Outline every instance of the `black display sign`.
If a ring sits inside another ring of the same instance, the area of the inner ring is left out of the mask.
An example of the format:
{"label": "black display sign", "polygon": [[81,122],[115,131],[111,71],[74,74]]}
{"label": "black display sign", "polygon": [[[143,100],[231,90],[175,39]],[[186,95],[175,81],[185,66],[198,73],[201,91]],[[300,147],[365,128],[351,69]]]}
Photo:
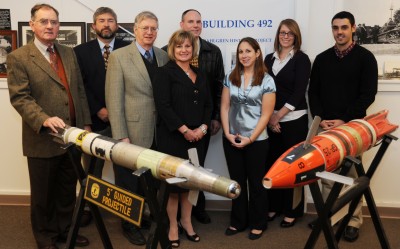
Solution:
{"label": "black display sign", "polygon": [[129,221],[135,225],[140,226],[144,204],[144,198],[140,196],[131,193],[125,190],[107,182],[90,175],[88,175],[87,183],[84,198],[89,201],[100,207],[117,215],[124,219]]}
{"label": "black display sign", "polygon": [[0,30],[11,30],[11,24],[10,9],[0,9]]}

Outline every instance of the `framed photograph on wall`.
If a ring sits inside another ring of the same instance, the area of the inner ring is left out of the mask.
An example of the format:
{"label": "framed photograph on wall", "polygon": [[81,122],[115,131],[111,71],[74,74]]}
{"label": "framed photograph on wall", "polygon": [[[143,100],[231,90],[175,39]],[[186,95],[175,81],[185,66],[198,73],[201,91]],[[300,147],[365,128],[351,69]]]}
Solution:
{"label": "framed photograph on wall", "polygon": [[[133,23],[118,23],[119,28],[117,31],[116,35],[116,39],[121,40],[127,41],[128,42],[132,42],[134,39],[135,38],[133,32]],[[92,23],[87,23],[87,42],[96,38],[96,34],[94,30],[92,28]]]}
{"label": "framed photograph on wall", "polygon": [[373,53],[378,63],[378,73],[379,83],[386,82],[395,82],[400,83],[400,0],[380,1],[372,1],[367,4],[361,0],[346,1],[342,0],[343,9],[350,11],[356,18],[356,30],[354,38],[357,42],[359,44]]}
{"label": "framed photograph on wall", "polygon": [[17,31],[9,30],[0,30],[0,78],[6,78],[7,76],[7,68],[6,61],[7,55],[17,48]]}
{"label": "framed photograph on wall", "polygon": [[[85,42],[85,22],[60,22],[60,27],[58,36],[56,40],[61,44],[71,47],[75,47],[75,46]],[[33,39],[34,35],[29,25],[29,22],[18,22],[19,43],[19,47],[25,45]]]}

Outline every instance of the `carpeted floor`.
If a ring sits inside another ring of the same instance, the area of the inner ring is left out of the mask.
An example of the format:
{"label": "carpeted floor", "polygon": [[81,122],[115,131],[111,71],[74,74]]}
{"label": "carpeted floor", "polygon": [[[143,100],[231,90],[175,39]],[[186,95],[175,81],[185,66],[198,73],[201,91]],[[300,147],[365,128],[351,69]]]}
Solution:
{"label": "carpeted floor", "polygon": [[[240,233],[231,237],[224,236],[224,232],[229,223],[229,212],[215,211],[209,211],[213,223],[206,225],[200,224],[193,220],[196,233],[200,234],[201,240],[198,244],[187,240],[183,235],[181,238],[181,244],[180,248],[201,249],[254,249],[258,248],[267,249],[299,249],[303,248],[311,231],[306,225],[317,216],[313,215],[307,215],[300,219],[294,227],[284,229],[279,227],[280,218],[275,219],[259,240],[252,241],[247,238],[248,231]],[[29,215],[29,207],[23,206],[0,206],[0,249],[21,248],[37,248],[31,231]],[[381,248],[372,223],[370,218],[364,218],[364,224],[361,230],[359,239],[355,242],[351,243],[341,240],[339,244],[339,248],[344,249],[370,249]],[[129,243],[122,235],[120,225],[120,219],[108,213],[103,213],[106,226],[114,248],[116,249],[135,248],[145,248],[145,246],[135,246]],[[400,248],[400,219],[382,219],[385,231],[389,242],[392,249],[396,249]],[[103,246],[93,221],[87,228],[81,228],[79,233],[88,237],[91,243],[86,249],[103,248]],[[318,242],[315,248],[327,248],[323,235],[321,234]],[[60,249],[64,247],[64,244],[59,244]]]}

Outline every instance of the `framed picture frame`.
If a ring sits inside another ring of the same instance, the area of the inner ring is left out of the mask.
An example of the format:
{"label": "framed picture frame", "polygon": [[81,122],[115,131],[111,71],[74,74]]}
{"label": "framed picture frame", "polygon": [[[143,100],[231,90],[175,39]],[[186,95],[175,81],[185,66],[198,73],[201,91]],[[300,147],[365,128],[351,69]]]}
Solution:
{"label": "framed picture frame", "polygon": [[[75,46],[85,42],[85,35],[86,31],[84,22],[60,22],[60,26],[58,35],[56,40],[61,44],[71,47],[75,47]],[[18,22],[19,46],[20,47],[26,44],[33,39],[34,35],[29,25],[29,22]]]}
{"label": "framed picture frame", "polygon": [[17,31],[11,30],[0,30],[0,78],[6,78],[7,76],[7,68],[6,61],[7,55],[17,48]]}
{"label": "framed picture frame", "polygon": [[[119,29],[118,29],[115,37],[119,40],[123,40],[128,42],[132,42],[135,38],[134,34],[133,33],[133,27],[134,23],[118,23]],[[92,28],[92,23],[87,23],[86,25],[87,35],[86,40],[88,41],[92,40],[96,38],[96,34],[94,30]]]}

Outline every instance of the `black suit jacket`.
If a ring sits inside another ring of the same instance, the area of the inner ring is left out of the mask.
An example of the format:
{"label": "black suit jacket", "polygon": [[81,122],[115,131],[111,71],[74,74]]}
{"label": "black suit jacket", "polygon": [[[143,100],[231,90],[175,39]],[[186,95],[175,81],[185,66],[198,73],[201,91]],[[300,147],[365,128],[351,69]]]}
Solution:
{"label": "black suit jacket", "polygon": [[[80,67],[90,110],[92,121],[92,131],[100,131],[105,129],[110,124],[104,122],[97,117],[97,112],[104,107],[106,107],[105,98],[105,79],[106,73],[104,61],[99,44],[97,39],[93,40],[75,47],[74,50]],[[129,45],[129,42],[122,41],[115,39],[113,50]]]}

